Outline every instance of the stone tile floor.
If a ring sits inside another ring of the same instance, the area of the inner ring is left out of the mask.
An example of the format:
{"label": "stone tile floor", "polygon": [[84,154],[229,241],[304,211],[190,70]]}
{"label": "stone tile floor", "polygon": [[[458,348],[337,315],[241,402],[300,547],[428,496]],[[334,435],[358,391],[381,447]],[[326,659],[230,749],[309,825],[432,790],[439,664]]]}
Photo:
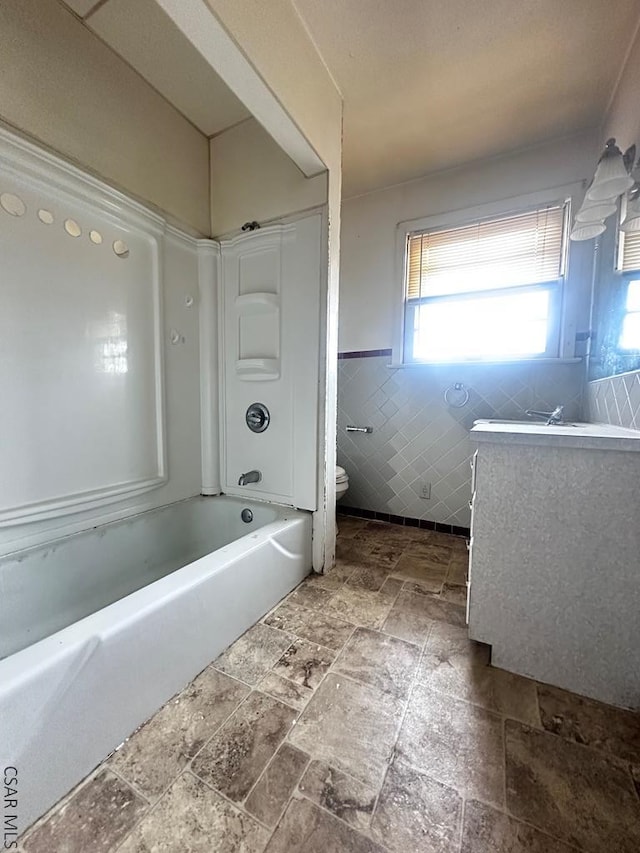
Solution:
{"label": "stone tile floor", "polygon": [[146,851],[211,851],[215,853],[414,853],[576,853],[638,853],[640,849],[640,715],[607,706],[489,667],[489,649],[467,640],[463,605],[467,558],[464,540],[420,530],[342,517],[336,570],[325,576],[311,576],[228,649],[23,837],[24,853],[142,853]]}

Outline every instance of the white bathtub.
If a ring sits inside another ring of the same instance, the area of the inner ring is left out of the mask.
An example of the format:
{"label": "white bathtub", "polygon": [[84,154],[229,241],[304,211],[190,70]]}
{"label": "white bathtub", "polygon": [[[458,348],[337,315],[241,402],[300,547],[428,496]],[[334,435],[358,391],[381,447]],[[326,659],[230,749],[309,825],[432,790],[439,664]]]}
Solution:
{"label": "white bathtub", "polygon": [[[18,824],[20,833],[96,766],[126,737],[309,573],[311,565],[311,515],[293,510],[229,497],[191,499],[0,559],[0,713],[0,767],[17,767],[19,782]],[[253,521],[245,524],[240,517],[243,508],[252,509]]]}

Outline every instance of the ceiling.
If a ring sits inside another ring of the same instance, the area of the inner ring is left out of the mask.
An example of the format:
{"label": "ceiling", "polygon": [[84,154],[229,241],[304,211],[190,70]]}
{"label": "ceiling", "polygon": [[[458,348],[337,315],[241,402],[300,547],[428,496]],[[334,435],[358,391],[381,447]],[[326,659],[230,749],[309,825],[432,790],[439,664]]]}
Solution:
{"label": "ceiling", "polygon": [[249,112],[156,3],[152,0],[63,0],[66,4],[101,38],[131,65],[206,136],[213,136],[249,117]]}
{"label": "ceiling", "polygon": [[[292,0],[344,98],[343,193],[349,197],[473,161],[527,147],[601,124],[638,24],[640,0],[375,0]],[[153,0],[64,0],[69,7],[207,136],[215,135],[250,116],[247,110]]]}
{"label": "ceiling", "polygon": [[351,196],[479,159],[511,151],[600,125],[635,32],[640,12],[639,0],[394,0],[292,0],[344,97],[343,195]]}

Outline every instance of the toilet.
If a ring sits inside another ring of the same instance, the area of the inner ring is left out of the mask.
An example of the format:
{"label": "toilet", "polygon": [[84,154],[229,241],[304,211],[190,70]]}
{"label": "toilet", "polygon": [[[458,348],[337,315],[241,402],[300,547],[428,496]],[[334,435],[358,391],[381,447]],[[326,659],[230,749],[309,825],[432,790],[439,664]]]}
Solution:
{"label": "toilet", "polygon": [[345,469],[339,466],[336,466],[336,501],[339,501],[347,491],[349,487],[349,478]]}

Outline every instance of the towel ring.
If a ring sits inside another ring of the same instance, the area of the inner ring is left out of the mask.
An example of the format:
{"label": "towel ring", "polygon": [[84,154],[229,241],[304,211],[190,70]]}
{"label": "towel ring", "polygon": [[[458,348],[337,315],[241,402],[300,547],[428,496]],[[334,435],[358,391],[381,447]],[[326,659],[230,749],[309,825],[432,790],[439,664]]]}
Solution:
{"label": "towel ring", "polygon": [[469,392],[465,387],[463,383],[457,382],[445,390],[444,395],[445,404],[453,408],[462,408],[469,402]]}

